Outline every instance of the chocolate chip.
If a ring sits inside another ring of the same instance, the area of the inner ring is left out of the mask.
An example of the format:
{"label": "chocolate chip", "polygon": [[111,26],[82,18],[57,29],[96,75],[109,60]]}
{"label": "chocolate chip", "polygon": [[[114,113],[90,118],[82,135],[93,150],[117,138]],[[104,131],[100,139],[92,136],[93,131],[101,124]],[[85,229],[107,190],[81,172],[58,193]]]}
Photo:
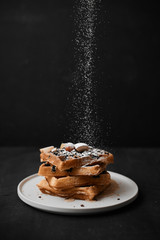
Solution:
{"label": "chocolate chip", "polygon": [[81,207],[84,207],[83,203],[82,205],[81,203]]}

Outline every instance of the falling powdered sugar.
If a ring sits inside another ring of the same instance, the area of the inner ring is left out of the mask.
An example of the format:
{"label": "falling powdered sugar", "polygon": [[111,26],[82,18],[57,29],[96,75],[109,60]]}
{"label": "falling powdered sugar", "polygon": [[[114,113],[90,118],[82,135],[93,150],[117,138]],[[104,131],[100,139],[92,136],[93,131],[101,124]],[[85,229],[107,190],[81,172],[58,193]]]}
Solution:
{"label": "falling powdered sugar", "polygon": [[72,85],[72,89],[74,93],[72,105],[72,130],[71,137],[72,141],[79,142],[86,142],[93,146],[97,144],[97,140],[100,134],[100,125],[98,120],[96,106],[95,102],[96,96],[96,82],[94,78],[95,68],[96,42],[96,28],[98,24],[97,18],[100,7],[100,0],[78,0],[75,2],[74,13],[75,35],[75,49],[74,47],[76,69],[74,75],[74,80]]}

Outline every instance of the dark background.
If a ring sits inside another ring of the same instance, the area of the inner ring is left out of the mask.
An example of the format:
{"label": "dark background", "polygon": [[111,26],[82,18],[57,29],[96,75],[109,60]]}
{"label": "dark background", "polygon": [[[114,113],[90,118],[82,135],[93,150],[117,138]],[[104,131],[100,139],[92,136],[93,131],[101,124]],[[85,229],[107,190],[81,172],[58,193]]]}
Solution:
{"label": "dark background", "polygon": [[39,154],[38,147],[53,145],[57,146],[62,142],[68,141],[66,136],[70,134],[69,124],[70,120],[67,116],[66,110],[71,108],[68,96],[74,95],[74,90],[69,90],[71,86],[75,69],[73,47],[74,41],[73,7],[75,1],[68,0],[32,1],[26,0],[16,1],[0,1],[0,146],[0,206],[0,215],[1,239],[71,239],[106,239],[111,240],[160,239],[159,219],[160,215],[160,176],[158,170],[160,166],[160,143],[159,138],[160,132],[159,125],[160,121],[159,108],[159,86],[160,69],[159,44],[160,40],[159,27],[159,7],[155,2],[102,0],[99,18],[100,23],[97,30],[97,44],[99,61],[96,61],[96,71],[95,76],[97,83],[96,93],[99,118],[103,120],[102,126],[103,132],[102,137],[104,145],[112,148],[115,159],[113,166],[109,166],[108,170],[114,171],[129,177],[136,182],[139,188],[138,198],[132,203],[127,206],[111,212],[105,212],[99,215],[78,216],[67,216],[52,214],[38,210],[27,205],[19,199],[16,190],[17,186],[22,179],[38,171],[39,164]]}
{"label": "dark background", "polygon": [[[73,50],[74,35],[73,16],[73,6],[76,2],[71,0],[37,1],[0,1],[0,8],[0,117],[0,145],[22,145],[33,146],[56,145],[68,140],[63,137],[69,133],[68,125],[69,119],[66,118],[66,108],[70,103],[67,99],[68,94],[73,95],[69,91],[72,82],[74,69]],[[160,132],[159,127],[159,104],[158,100],[159,92],[158,85],[160,73],[159,42],[159,12],[158,7],[154,2],[145,3],[133,1],[103,1],[101,7],[99,28],[97,32],[97,43],[99,59],[96,66],[98,107],[99,115],[103,120],[103,141],[105,145],[125,147],[156,147],[160,146],[159,136]]]}

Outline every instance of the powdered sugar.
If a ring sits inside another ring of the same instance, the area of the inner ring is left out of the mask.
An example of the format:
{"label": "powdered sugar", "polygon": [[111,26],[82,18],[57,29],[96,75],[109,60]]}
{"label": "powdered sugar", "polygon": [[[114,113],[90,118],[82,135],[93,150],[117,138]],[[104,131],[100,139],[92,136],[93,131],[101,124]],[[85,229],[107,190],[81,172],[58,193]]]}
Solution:
{"label": "powdered sugar", "polygon": [[74,76],[74,80],[72,88],[74,90],[74,94],[72,104],[72,126],[71,139],[77,142],[86,142],[91,145],[95,146],[99,133],[99,123],[97,120],[97,113],[95,105],[95,99],[96,95],[95,88],[95,81],[94,76],[95,66],[96,40],[95,33],[97,25],[97,16],[100,6],[100,0],[79,0],[75,2],[75,13],[74,17],[75,27],[75,62],[76,68]]}
{"label": "powdered sugar", "polygon": [[93,159],[97,159],[102,156],[110,154],[107,151],[96,148],[90,147],[89,145],[89,149],[87,151],[79,152],[75,149],[73,149],[73,150],[69,152],[64,149],[56,148],[58,149],[54,152],[51,152],[57,156],[61,157],[61,156],[66,158],[64,159],[77,158],[82,158],[87,157],[88,159],[88,157],[93,160]]}

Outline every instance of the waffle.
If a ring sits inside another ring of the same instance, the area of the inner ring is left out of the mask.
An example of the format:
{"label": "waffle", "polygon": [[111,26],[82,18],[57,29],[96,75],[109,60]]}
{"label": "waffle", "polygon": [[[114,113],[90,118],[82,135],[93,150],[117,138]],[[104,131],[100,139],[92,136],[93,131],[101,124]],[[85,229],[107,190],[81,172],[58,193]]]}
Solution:
{"label": "waffle", "polygon": [[63,189],[54,188],[49,186],[48,182],[44,179],[45,180],[40,180],[42,181],[38,184],[37,185],[41,191],[42,193],[65,198],[81,199],[84,200],[92,200],[99,194],[108,186],[110,185],[110,181],[109,183],[108,181],[106,185],[102,185],[98,186],[98,185],[83,187],[76,187],[63,190]]}
{"label": "waffle", "polygon": [[88,151],[85,151],[81,153],[76,151],[75,149],[70,152],[66,151],[63,147],[63,149],[59,148],[54,148],[53,146],[45,148],[39,150],[41,151],[40,158],[41,162],[48,162],[52,165],[55,165],[60,170],[66,170],[72,168],[79,168],[84,165],[90,165],[103,164],[101,163],[106,164],[113,163],[113,156],[112,154],[108,152],[103,150],[97,149],[90,147]]}
{"label": "waffle", "polygon": [[106,169],[106,165],[105,164],[89,166],[83,166],[80,168],[73,168],[66,170],[61,171],[56,167],[53,165],[48,164],[50,163],[42,163],[39,168],[38,175],[42,176],[55,177],[73,176],[77,176],[85,175],[92,176],[96,176],[98,175]]}
{"label": "waffle", "polygon": [[70,176],[58,178],[54,177],[46,177],[46,179],[50,186],[54,188],[59,188],[64,189],[76,187],[83,186],[100,185],[104,185],[108,182],[110,181],[110,174],[106,172],[103,173],[97,176]]}

